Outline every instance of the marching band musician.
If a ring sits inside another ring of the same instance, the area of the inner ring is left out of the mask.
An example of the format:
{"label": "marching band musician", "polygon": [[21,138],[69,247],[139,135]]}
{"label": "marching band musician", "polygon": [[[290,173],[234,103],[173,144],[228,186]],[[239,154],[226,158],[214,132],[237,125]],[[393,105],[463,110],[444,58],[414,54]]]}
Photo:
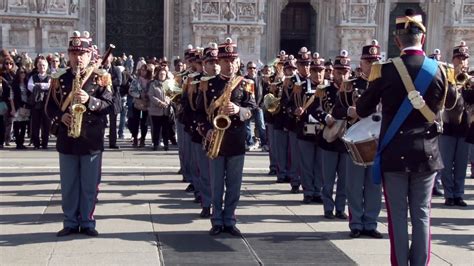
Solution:
{"label": "marching band musician", "polygon": [[[217,157],[209,161],[212,195],[212,210],[210,235],[217,235],[224,231],[236,236],[240,236],[241,232],[236,226],[235,212],[240,196],[245,153],[245,143],[246,135],[245,120],[250,119],[253,110],[256,106],[253,91],[253,85],[241,77],[236,75],[239,69],[239,56],[236,44],[228,37],[224,43],[218,46],[218,61],[221,71],[219,75],[208,81],[206,93],[203,100],[211,104],[208,114],[214,117],[217,113],[228,117],[231,122],[229,127],[225,130]],[[208,120],[203,126],[206,133],[207,142],[212,145],[215,128],[212,120]],[[222,102],[220,106],[213,106],[218,101]],[[223,203],[224,191],[225,189],[225,199]]]}
{"label": "marching band musician", "polygon": [[[280,98],[280,106],[277,111],[272,114],[274,130],[275,153],[277,161],[277,183],[283,183],[291,181],[288,175],[289,168],[288,139],[288,131],[284,129],[285,121],[285,111],[282,103],[283,95],[289,92],[283,87],[286,82],[285,66],[288,68],[293,68],[288,62],[288,56],[285,51],[280,51],[278,56],[275,68],[275,72],[271,78],[270,90],[276,97]],[[296,69],[295,65],[294,69]]]}
{"label": "marching band musician", "polygon": [[191,82],[196,81],[193,79],[199,75],[199,73],[196,73],[196,65],[200,65],[195,63],[196,49],[192,45],[188,45],[188,49],[185,50],[185,55],[186,65],[190,67],[183,74],[182,81],[182,96],[180,102],[180,109],[179,113],[180,123],[182,123],[182,133],[181,135],[183,147],[182,149],[184,162],[184,166],[183,177],[189,184],[184,191],[189,192],[195,192],[194,179],[196,178],[194,168],[192,164],[192,160],[191,139],[190,130],[192,126],[192,114],[193,110],[189,106],[188,90],[190,86]]}
{"label": "marching band musician", "polygon": [[[382,238],[382,234],[376,230],[377,226],[377,221],[381,208],[381,186],[372,183],[372,166],[362,166],[356,165],[349,157],[346,161],[346,194],[348,203],[350,236],[356,238],[362,234],[377,238]],[[342,100],[336,102],[333,114],[336,119],[343,119],[347,120],[347,128],[358,121],[354,100],[364,92],[367,87],[367,81],[370,74],[372,63],[381,59],[380,48],[377,41],[374,39],[370,45],[363,46],[360,64],[361,72],[358,78],[345,81],[343,85],[343,90],[339,92]]]}
{"label": "marching band musician", "polygon": [[[441,172],[441,177],[444,189],[445,206],[457,206],[466,207],[467,203],[463,200],[465,180],[469,153],[469,146],[466,140],[466,135],[468,131],[468,114],[465,107],[464,99],[461,96],[453,108],[446,108],[447,113],[456,111],[456,105],[460,106],[458,111],[455,116],[461,119],[451,119],[449,115],[442,117],[446,118],[443,125],[443,132],[439,139],[439,145],[443,160],[444,168]],[[452,61],[455,71],[455,76],[466,73],[468,68],[469,50],[464,41],[461,41],[460,45],[455,47],[453,51],[453,57]]]}
{"label": "marching band musician", "polygon": [[186,190],[188,192],[194,192],[194,203],[200,203],[201,201],[199,181],[199,168],[193,150],[198,147],[201,147],[202,140],[199,133],[197,131],[197,122],[195,118],[196,106],[196,98],[198,91],[198,85],[203,74],[202,54],[203,50],[199,47],[196,47],[192,53],[192,57],[188,58],[192,66],[193,72],[189,74],[186,82],[187,84],[183,92],[182,98],[181,100],[183,108],[183,114],[184,134],[186,149],[186,153],[189,153],[189,162],[191,183]]}
{"label": "marching band musician", "polygon": [[[370,72],[368,88],[356,102],[356,112],[359,117],[369,117],[381,100],[383,108],[379,143],[373,166],[373,182],[378,185],[382,181],[388,216],[388,221],[391,250],[391,265],[427,265],[430,260],[430,206],[431,194],[436,171],[443,167],[437,143],[440,128],[435,120],[437,115],[446,99],[446,106],[452,106],[456,98],[455,90],[447,82],[454,84],[452,69],[425,56],[422,47],[425,40],[426,29],[422,22],[422,17],[409,8],[404,16],[396,18],[395,42],[402,52],[400,56],[386,62],[373,64]],[[407,213],[409,208],[412,228],[411,247],[409,243]]]}
{"label": "marching band musician", "polygon": [[310,108],[316,108],[320,107],[317,93],[318,89],[324,93],[324,88],[317,87],[323,85],[325,81],[324,76],[325,68],[324,63],[324,59],[320,57],[318,53],[314,53],[310,67],[310,72],[304,84],[293,88],[293,96],[291,104],[291,111],[295,114],[297,121],[296,129],[298,141],[298,148],[302,155],[300,159],[301,161],[301,181],[304,197],[303,199],[304,203],[309,203],[316,199],[321,199],[322,179],[321,151],[318,145],[318,139],[321,135],[323,124],[311,122],[307,110]]}
{"label": "marching band musician", "polygon": [[185,121],[184,108],[183,104],[185,103],[184,96],[187,85],[187,81],[188,77],[192,70],[192,66],[191,61],[194,56],[194,52],[195,50],[192,45],[189,44],[184,52],[184,56],[185,64],[188,68],[183,70],[181,73],[175,75],[178,84],[182,90],[182,94],[181,101],[177,103],[176,120],[177,133],[178,141],[178,145],[180,164],[180,168],[184,183],[185,182],[189,182],[188,187],[184,190],[187,192],[194,192],[194,185],[192,184],[191,167],[191,153],[189,149],[190,145],[189,144],[190,141],[188,136],[185,132],[185,127],[184,123]]}
{"label": "marching band musician", "polygon": [[204,102],[204,95],[209,87],[208,85],[208,81],[216,76],[218,64],[217,63],[218,47],[216,43],[209,43],[208,47],[205,48],[203,52],[203,61],[204,67],[203,76],[200,78],[199,89],[193,96],[193,100],[196,104],[196,109],[194,112],[194,119],[192,139],[194,161],[197,163],[199,174],[195,184],[200,192],[200,195],[202,210],[199,217],[203,218],[209,218],[211,214],[211,189],[209,169],[209,159],[203,146],[203,139],[205,136],[203,125],[206,121],[207,117],[206,111],[208,106],[207,98]]}
{"label": "marching band musician", "polygon": [[[93,215],[98,191],[97,187],[101,171],[101,159],[104,148],[104,136],[107,114],[112,102],[111,79],[109,74],[104,70],[99,70],[89,65],[91,58],[91,40],[87,31],[81,36],[80,32],[75,32],[70,39],[68,48],[70,67],[65,71],[54,74],[46,104],[46,112],[53,122],[52,131],[57,137],[56,148],[59,154],[62,207],[64,218],[63,224],[64,228],[57,233],[58,237],[66,236],[71,234],[80,232],[89,236],[97,236],[96,223]],[[69,137],[69,130],[78,122],[68,110],[72,103],[82,104],[86,107],[82,117],[82,124],[76,124],[81,130],[78,138]]]}
{"label": "marching band musician", "polygon": [[[322,198],[324,206],[324,218],[331,219],[337,218],[342,219],[348,219],[345,213],[346,195],[345,189],[346,169],[346,161],[350,159],[347,152],[344,144],[339,137],[339,130],[328,138],[323,133],[323,138],[320,143],[322,150],[323,179]],[[326,127],[334,129],[339,128],[343,130],[344,124],[342,120],[336,120],[334,116],[334,108],[337,102],[341,100],[341,86],[343,81],[349,78],[351,72],[350,59],[346,50],[342,50],[335,60],[334,65],[334,78],[332,83],[327,89],[327,98],[324,110],[326,112],[322,118],[320,113],[319,119],[323,118],[326,123]],[[337,187],[335,199],[332,198],[336,177],[337,173]]]}
{"label": "marching band musician", "polygon": [[[265,107],[264,110],[264,115],[265,125],[267,136],[267,141],[269,148],[269,160],[270,162],[268,175],[276,175],[278,167],[277,166],[276,149],[276,145],[274,133],[274,123],[273,114],[269,112]],[[262,79],[262,95],[266,95],[273,92],[270,91],[271,86],[270,85],[273,81],[272,70],[269,65],[264,65],[261,71]],[[278,95],[275,96],[278,97]]]}

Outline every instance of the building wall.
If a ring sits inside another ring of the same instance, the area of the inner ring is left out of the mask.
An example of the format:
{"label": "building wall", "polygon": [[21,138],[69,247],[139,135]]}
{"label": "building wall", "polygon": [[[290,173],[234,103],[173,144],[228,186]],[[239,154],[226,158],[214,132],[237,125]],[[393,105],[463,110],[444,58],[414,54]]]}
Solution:
{"label": "building wall", "polygon": [[[399,3],[409,3],[420,6],[426,17],[425,24],[428,30],[426,48],[428,54],[436,48],[441,49],[444,59],[450,59],[452,55],[452,48],[462,40],[466,41],[469,46],[474,47],[474,0],[284,0],[164,0],[164,53],[169,59],[181,54],[188,44],[204,46],[210,41],[222,42],[228,35],[237,42],[243,60],[259,60],[269,62],[278,54],[280,47],[280,30],[281,12],[290,1],[309,2],[317,15],[317,27],[315,37],[315,50],[324,56],[332,58],[338,54],[340,49],[348,49],[354,64],[358,63],[362,45],[370,43],[375,37],[379,42],[383,52],[387,52],[389,39],[390,15]],[[66,51],[68,37],[74,29],[89,30],[100,48],[105,49],[105,0],[0,0],[0,27],[1,33],[0,44],[2,48],[23,50],[30,52],[39,52]]]}

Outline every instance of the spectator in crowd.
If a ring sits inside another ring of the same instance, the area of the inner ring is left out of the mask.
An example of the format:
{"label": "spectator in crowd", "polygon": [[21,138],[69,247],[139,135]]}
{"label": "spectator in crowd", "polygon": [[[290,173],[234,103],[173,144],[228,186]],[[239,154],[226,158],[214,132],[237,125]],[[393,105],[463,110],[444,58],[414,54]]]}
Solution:
{"label": "spectator in crowd", "polygon": [[[6,95],[10,96],[11,85],[12,87],[13,81],[15,76],[16,66],[13,59],[9,54],[3,60],[1,77],[6,81],[7,87],[4,87],[3,90],[6,90]],[[8,111],[4,114],[3,118],[4,122],[4,140],[5,146],[9,146],[11,139],[12,125],[11,106],[8,102],[8,98],[5,98],[8,107]]]}
{"label": "spectator in crowd", "polygon": [[132,54],[131,56],[130,54],[125,62],[125,67],[129,73],[133,73],[134,67],[134,62]]}
{"label": "spectator in crowd", "polygon": [[155,80],[151,82],[148,91],[148,96],[150,100],[150,104],[148,110],[151,119],[152,127],[152,132],[153,150],[157,151],[159,146],[160,132],[163,139],[164,150],[167,151],[168,149],[169,135],[168,137],[169,129],[169,121],[168,117],[170,113],[170,99],[165,96],[165,92],[163,87],[163,83],[167,78],[168,73],[164,67],[160,67],[156,73]]}
{"label": "spectator in crowd", "polygon": [[[31,135],[33,145],[35,149],[47,149],[49,139],[50,119],[46,115],[44,111],[44,105],[50,85],[50,77],[47,73],[48,67],[48,62],[44,56],[38,56],[35,60],[36,71],[30,77],[28,81],[28,87],[27,87],[31,94],[30,99],[30,104],[32,108],[31,113],[32,126]],[[41,132],[41,142],[40,139],[40,130]]]}
{"label": "spectator in crowd", "polygon": [[133,143],[133,147],[138,147],[138,133],[139,127],[141,132],[140,141],[139,147],[145,147],[145,140],[147,132],[148,106],[148,93],[147,93],[149,85],[153,77],[154,71],[154,65],[150,64],[143,64],[139,70],[139,75],[137,79],[133,80],[130,86],[129,94],[133,99],[133,107],[129,116],[128,125],[130,131],[132,135]]}
{"label": "spectator in crowd", "polygon": [[140,73],[143,65],[147,63],[146,62],[144,58],[145,57],[139,57],[139,61],[137,62],[136,69],[136,74],[138,78],[141,74]]}
{"label": "spectator in crowd", "polygon": [[265,124],[263,114],[263,98],[262,81],[261,77],[257,77],[257,66],[254,62],[250,61],[247,64],[247,74],[245,78],[252,81],[254,86],[254,94],[257,106],[252,112],[252,118],[247,120],[245,121],[246,125],[247,135],[247,144],[250,150],[255,150],[257,143],[255,143],[252,134],[250,122],[253,117],[260,141],[260,147],[267,149],[266,134]]}
{"label": "spectator in crowd", "polygon": [[50,73],[52,74],[57,72],[60,67],[60,58],[55,56],[54,55],[51,59],[50,64],[51,65],[50,69]]}
{"label": "spectator in crowd", "polygon": [[16,145],[16,149],[26,149],[24,142],[26,129],[30,119],[30,107],[28,103],[28,98],[31,94],[27,88],[27,72],[26,67],[22,66],[18,68],[12,87],[12,93],[10,96],[11,109],[11,113],[13,117],[13,128],[15,139]]}

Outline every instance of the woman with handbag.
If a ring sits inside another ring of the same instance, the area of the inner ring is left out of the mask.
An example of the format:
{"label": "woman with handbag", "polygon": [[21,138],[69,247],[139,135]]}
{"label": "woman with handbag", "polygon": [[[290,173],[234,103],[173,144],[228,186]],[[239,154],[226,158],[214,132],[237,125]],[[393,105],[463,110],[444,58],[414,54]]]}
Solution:
{"label": "woman with handbag", "polygon": [[133,147],[138,147],[138,141],[137,137],[139,128],[140,128],[141,134],[140,143],[139,147],[145,147],[145,139],[147,132],[148,108],[149,103],[148,94],[148,87],[153,77],[154,69],[154,65],[150,64],[146,64],[141,66],[138,74],[138,78],[132,81],[130,88],[129,94],[133,99],[133,104],[132,113],[128,121],[128,126],[133,138]]}
{"label": "woman with handbag", "polygon": [[30,119],[30,107],[28,103],[27,104],[30,93],[27,88],[27,81],[28,81],[26,77],[27,73],[26,68],[22,66],[17,71],[12,87],[12,96],[10,97],[11,109],[11,114],[13,117],[13,127],[16,145],[16,149],[27,149],[24,145],[24,141],[26,129]]}
{"label": "woman with handbag", "polygon": [[8,105],[6,104],[7,100],[9,97],[10,89],[7,81],[2,77],[0,77],[0,149],[3,149],[5,140],[5,125],[4,120],[6,115],[8,115]]}
{"label": "woman with handbag", "polygon": [[165,152],[168,150],[169,132],[169,118],[168,118],[170,107],[170,98],[165,96],[165,92],[163,87],[163,83],[167,78],[168,73],[165,68],[161,68],[156,72],[155,80],[151,82],[149,88],[148,92],[148,96],[150,100],[150,103],[148,111],[151,118],[152,126],[152,130],[153,150],[157,151],[159,146],[160,132],[162,135]]}

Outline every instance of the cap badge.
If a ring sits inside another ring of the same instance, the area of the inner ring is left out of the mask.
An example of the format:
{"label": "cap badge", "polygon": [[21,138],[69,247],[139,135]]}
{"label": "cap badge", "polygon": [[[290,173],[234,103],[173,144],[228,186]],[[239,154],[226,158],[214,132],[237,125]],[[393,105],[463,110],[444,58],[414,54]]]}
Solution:
{"label": "cap badge", "polygon": [[369,49],[369,53],[372,55],[376,55],[378,51],[377,48],[378,47],[372,47]]}
{"label": "cap badge", "polygon": [[229,45],[226,45],[225,50],[226,52],[231,53],[234,51],[233,46]]}
{"label": "cap badge", "polygon": [[75,46],[81,46],[81,40],[79,38],[75,38],[73,39],[72,40],[72,45]]}

